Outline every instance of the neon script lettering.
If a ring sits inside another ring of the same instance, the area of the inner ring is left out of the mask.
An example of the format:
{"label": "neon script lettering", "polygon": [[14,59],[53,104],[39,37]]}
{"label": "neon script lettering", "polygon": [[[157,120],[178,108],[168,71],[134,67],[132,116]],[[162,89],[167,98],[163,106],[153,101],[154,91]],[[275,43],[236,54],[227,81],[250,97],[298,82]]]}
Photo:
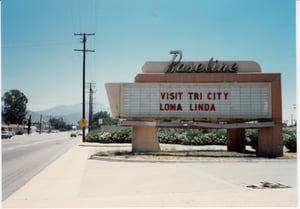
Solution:
{"label": "neon script lettering", "polygon": [[[182,51],[178,50],[177,50],[170,51],[170,54],[173,54],[170,64],[165,72],[168,73],[223,73],[225,72],[234,73],[238,71],[238,67],[237,63],[226,64],[218,61],[211,58],[208,62],[186,63],[181,62],[182,56]],[[179,56],[177,60],[175,59]]]}

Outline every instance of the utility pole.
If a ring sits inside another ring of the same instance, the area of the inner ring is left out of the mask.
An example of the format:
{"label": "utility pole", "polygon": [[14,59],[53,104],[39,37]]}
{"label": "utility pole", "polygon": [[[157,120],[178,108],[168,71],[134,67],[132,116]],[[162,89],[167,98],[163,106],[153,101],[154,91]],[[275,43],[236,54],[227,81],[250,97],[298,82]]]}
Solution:
{"label": "utility pole", "polygon": [[41,134],[42,128],[42,115],[40,115],[40,119],[39,128],[39,134]]}
{"label": "utility pole", "polygon": [[[291,126],[296,125],[296,121],[295,124],[293,124],[294,120],[293,117],[293,113],[292,111],[291,118]],[[296,109],[296,104],[294,104],[292,105],[294,110]]]}
{"label": "utility pole", "polygon": [[[75,37],[77,35],[82,36],[83,49],[82,50],[78,49],[74,49],[74,51],[79,51],[83,52],[83,71],[82,78],[83,76],[82,87],[82,119],[80,119],[86,121],[85,116],[85,56],[86,52],[96,52],[93,50],[87,50],[86,48],[86,44],[87,36],[94,35],[96,34],[94,33],[90,33],[92,34],[86,33],[74,33]],[[82,126],[82,133],[83,131],[82,138],[82,142],[85,142],[85,126]]]}
{"label": "utility pole", "polygon": [[48,133],[52,132],[51,131],[51,115],[49,117],[48,124],[49,128],[48,126]]}
{"label": "utility pole", "polygon": [[89,114],[88,129],[90,132],[92,125],[93,121],[92,117],[93,119],[93,93],[95,93],[95,92],[93,88],[95,88],[95,83],[90,82],[89,85]]}

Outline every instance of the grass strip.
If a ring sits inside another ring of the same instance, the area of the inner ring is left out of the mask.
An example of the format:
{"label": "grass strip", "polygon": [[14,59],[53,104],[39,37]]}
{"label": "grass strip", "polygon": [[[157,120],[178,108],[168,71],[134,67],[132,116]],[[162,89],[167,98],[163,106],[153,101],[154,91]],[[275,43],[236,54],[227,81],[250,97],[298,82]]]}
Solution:
{"label": "grass strip", "polygon": [[136,153],[138,152],[124,151],[102,151],[98,152],[95,154],[96,156],[117,157],[124,156],[122,157],[128,158],[136,156],[150,156],[161,157],[165,156],[176,157],[214,157],[219,158],[217,157],[230,158],[246,158],[257,157],[255,153],[255,152],[246,151],[242,152],[235,152],[220,150],[196,150],[186,151],[188,150],[180,151],[172,151],[166,150],[168,151],[154,152],[142,152]]}

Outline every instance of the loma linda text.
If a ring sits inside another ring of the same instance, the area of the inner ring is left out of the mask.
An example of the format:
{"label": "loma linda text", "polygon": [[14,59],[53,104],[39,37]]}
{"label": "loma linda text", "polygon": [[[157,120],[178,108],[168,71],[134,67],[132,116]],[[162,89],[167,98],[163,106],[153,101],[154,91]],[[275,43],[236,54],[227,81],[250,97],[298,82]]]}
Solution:
{"label": "loma linda text", "polygon": [[[216,111],[216,108],[214,104],[208,104],[206,103],[202,104],[197,103],[195,104],[189,104],[189,111]],[[164,104],[160,103],[160,111],[182,111],[183,109],[181,104],[179,103],[166,103]]]}

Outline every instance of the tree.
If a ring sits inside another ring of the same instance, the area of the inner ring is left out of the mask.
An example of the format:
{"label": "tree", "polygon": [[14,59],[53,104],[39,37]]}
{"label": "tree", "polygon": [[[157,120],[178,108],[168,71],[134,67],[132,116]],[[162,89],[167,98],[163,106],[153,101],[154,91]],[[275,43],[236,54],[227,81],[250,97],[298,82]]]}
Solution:
{"label": "tree", "polygon": [[6,124],[22,124],[24,120],[26,117],[26,111],[28,100],[26,96],[20,91],[16,89],[14,89],[5,93],[2,99],[4,106],[2,112],[2,116]]}
{"label": "tree", "polygon": [[55,128],[53,129],[59,130],[63,130],[68,128],[66,127],[68,127],[66,123],[63,119],[64,118],[51,118],[49,121],[50,125],[53,127]]}
{"label": "tree", "polygon": [[93,121],[91,129],[94,129],[99,128],[99,119],[102,119],[103,121],[102,125],[112,125],[117,124],[117,120],[112,118],[108,112],[106,111],[101,111],[93,115]]}

